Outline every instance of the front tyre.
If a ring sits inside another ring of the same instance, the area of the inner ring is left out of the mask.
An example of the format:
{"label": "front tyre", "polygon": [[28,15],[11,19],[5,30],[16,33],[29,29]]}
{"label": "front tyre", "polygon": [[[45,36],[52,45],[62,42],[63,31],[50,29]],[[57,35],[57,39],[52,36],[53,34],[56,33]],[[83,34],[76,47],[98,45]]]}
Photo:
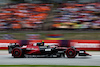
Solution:
{"label": "front tyre", "polygon": [[66,56],[69,58],[75,58],[76,54],[76,53],[75,49],[71,48],[68,48],[65,52]]}
{"label": "front tyre", "polygon": [[13,49],[12,52],[12,56],[15,58],[20,58],[24,57],[24,54],[21,48],[17,47]]}

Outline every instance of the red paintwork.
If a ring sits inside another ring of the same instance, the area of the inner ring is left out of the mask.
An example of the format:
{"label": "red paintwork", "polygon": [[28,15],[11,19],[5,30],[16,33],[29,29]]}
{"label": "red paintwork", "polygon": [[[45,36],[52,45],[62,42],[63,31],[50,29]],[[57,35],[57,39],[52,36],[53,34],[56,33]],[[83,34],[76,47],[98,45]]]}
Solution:
{"label": "red paintwork", "polygon": [[[26,48],[22,48],[22,49],[26,49],[25,54],[41,54],[41,53],[38,46],[27,45],[27,47]],[[32,50],[27,50],[30,49]]]}
{"label": "red paintwork", "polygon": [[[21,47],[21,49],[26,49],[25,54],[41,54],[39,47],[40,46],[33,46],[31,43],[30,45],[26,45],[26,47]],[[56,49],[66,49],[66,53],[65,51],[66,54],[68,49],[69,50],[73,48],[63,47],[56,46]],[[80,51],[77,49],[75,49],[75,51]],[[85,52],[85,54],[89,55],[89,54]],[[49,47],[52,48],[54,47]],[[76,55],[76,52],[75,53]],[[75,55],[74,54],[74,56],[75,56]]]}
{"label": "red paintwork", "polygon": [[90,54],[85,52],[85,54],[90,55],[88,56],[93,56],[91,55]]}

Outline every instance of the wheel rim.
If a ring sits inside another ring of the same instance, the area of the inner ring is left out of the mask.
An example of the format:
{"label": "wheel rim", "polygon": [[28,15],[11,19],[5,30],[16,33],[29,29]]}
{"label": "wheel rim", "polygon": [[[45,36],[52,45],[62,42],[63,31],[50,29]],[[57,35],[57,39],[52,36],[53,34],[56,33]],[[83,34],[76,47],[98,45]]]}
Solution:
{"label": "wheel rim", "polygon": [[13,54],[14,57],[21,57],[22,53],[23,52],[19,49],[17,48],[15,49],[14,49],[12,54]]}
{"label": "wheel rim", "polygon": [[68,50],[68,55],[72,56],[73,55],[73,51],[71,49],[69,52]]}
{"label": "wheel rim", "polygon": [[72,48],[70,48],[66,50],[66,53],[67,57],[71,58],[75,57],[76,51]]}

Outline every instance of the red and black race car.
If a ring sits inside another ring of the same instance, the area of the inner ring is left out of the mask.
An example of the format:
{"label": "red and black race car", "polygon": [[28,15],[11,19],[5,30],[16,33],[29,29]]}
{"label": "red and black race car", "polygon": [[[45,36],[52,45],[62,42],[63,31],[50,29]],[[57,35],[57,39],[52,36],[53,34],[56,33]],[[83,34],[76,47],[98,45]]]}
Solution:
{"label": "red and black race car", "polygon": [[44,46],[44,42],[41,43],[37,43],[37,45],[36,46],[30,45],[25,45],[21,46],[16,44],[17,43],[12,43],[12,44],[8,46],[8,52],[11,53],[14,58],[30,57],[63,57],[67,56],[69,58],[74,58],[77,56],[75,55],[82,56],[92,56],[84,51],[86,50],[77,50],[76,48],[72,47],[60,47],[56,45],[55,44],[55,48],[53,44],[53,46]]}

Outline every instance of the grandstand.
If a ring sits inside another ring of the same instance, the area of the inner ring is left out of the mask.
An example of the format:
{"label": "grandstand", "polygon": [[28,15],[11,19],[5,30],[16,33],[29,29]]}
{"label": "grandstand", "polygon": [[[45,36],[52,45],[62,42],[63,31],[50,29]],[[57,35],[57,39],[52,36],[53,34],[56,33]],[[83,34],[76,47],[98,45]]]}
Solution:
{"label": "grandstand", "polygon": [[[13,0],[2,0],[4,1],[0,1],[1,5],[2,4],[4,3],[5,4],[1,6],[0,11],[0,30],[9,30],[7,29],[14,30],[23,30],[21,29],[26,30],[26,29],[39,30],[44,30],[61,29],[99,29],[100,27],[100,20],[99,16],[100,14],[99,9],[100,11],[100,5],[99,0],[63,0],[61,1],[63,2],[59,2],[62,0],[50,0],[44,2],[43,0],[21,0],[17,2],[16,0],[16,2]],[[26,2],[24,3],[21,2]]]}
{"label": "grandstand", "polygon": [[3,29],[41,29],[42,25],[44,22],[43,22],[46,18],[48,16],[48,12],[51,10],[51,5],[49,4],[38,4],[24,3],[19,3],[17,4],[9,4],[1,8],[0,13],[1,18],[0,19],[0,27],[1,31]]}
{"label": "grandstand", "polygon": [[61,29],[99,29],[100,27],[100,10],[99,12],[100,8],[100,3],[86,3],[82,4],[74,3],[63,3],[54,10],[56,10],[54,14],[55,14],[55,16],[53,20],[54,24],[52,25],[54,28]]}
{"label": "grandstand", "polygon": [[[11,34],[11,36],[15,36],[12,38],[17,39],[27,39],[26,36],[28,34],[40,34],[41,36],[40,40],[41,39],[46,39],[46,35],[49,33],[50,34],[62,34],[64,35],[64,39],[87,39],[91,40],[96,39],[94,40],[99,40],[100,36],[99,35],[100,32],[92,29],[99,29],[100,29],[100,11],[100,0],[46,0],[48,1],[42,0],[15,0],[17,1],[11,0],[0,0],[0,38],[1,40],[4,36],[4,34]],[[99,34],[95,34],[93,33],[94,31]],[[67,29],[66,31],[64,30],[63,32],[63,29]],[[55,29],[59,29],[55,31],[54,31]],[[91,31],[89,31],[91,29],[93,30]],[[74,36],[76,37],[72,37],[72,35]],[[89,29],[88,32],[87,29],[88,29]],[[82,33],[79,32],[81,31]],[[59,30],[60,29],[62,30]],[[87,34],[84,34],[85,33]],[[91,34],[92,33],[94,34]]]}

